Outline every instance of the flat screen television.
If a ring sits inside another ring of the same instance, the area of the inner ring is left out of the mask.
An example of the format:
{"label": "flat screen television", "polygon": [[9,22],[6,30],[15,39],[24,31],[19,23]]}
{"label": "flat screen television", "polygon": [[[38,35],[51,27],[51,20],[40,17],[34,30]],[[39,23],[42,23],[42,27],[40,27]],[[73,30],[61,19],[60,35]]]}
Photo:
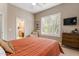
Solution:
{"label": "flat screen television", "polygon": [[69,18],[65,18],[64,21],[64,25],[76,25],[77,23],[77,17],[71,17]]}

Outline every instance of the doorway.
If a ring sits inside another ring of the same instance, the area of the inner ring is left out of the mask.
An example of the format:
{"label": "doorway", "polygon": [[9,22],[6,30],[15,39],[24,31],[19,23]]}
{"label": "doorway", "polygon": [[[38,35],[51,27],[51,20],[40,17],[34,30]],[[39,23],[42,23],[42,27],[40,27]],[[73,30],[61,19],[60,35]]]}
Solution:
{"label": "doorway", "polygon": [[16,20],[16,39],[20,39],[24,38],[25,35],[24,30],[24,19],[19,17],[17,17]]}

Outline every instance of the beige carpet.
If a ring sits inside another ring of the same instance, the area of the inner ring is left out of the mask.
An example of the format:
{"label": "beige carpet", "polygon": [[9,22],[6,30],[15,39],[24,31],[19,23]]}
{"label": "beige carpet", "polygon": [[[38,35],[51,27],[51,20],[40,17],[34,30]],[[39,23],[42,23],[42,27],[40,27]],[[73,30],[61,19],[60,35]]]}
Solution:
{"label": "beige carpet", "polygon": [[63,47],[64,55],[61,56],[79,56],[79,49],[75,49],[63,46],[62,49]]}

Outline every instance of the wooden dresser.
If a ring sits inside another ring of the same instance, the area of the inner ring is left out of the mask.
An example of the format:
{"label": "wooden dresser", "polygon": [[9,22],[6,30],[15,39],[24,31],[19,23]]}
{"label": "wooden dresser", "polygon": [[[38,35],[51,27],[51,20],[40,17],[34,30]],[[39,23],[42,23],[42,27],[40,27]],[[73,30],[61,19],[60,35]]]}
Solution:
{"label": "wooden dresser", "polygon": [[62,45],[64,45],[75,48],[79,48],[79,34],[71,33],[63,33],[62,36]]}

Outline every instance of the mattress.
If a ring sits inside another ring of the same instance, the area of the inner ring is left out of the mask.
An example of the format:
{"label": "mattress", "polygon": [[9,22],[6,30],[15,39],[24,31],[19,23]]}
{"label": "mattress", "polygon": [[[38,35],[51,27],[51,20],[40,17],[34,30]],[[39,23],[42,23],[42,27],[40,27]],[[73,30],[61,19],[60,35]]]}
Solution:
{"label": "mattress", "polygon": [[32,37],[22,38],[24,39],[15,40],[11,41],[15,49],[15,54],[7,54],[7,56],[57,56],[61,54],[59,53],[63,53],[63,51],[61,47],[60,46],[59,42],[56,41],[56,40],[44,38],[39,37],[35,37],[31,36]]}

